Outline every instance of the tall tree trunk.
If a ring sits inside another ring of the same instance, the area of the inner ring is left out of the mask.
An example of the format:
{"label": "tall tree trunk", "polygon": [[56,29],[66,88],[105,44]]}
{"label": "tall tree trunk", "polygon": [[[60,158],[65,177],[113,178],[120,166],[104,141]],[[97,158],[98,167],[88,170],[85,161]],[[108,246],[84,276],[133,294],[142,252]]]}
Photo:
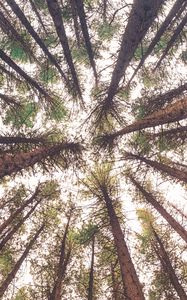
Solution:
{"label": "tall tree trunk", "polygon": [[116,281],[115,272],[115,270],[113,264],[111,264],[111,269],[112,285],[112,300],[118,300],[118,285]]}
{"label": "tall tree trunk", "polygon": [[173,122],[179,121],[185,119],[187,116],[187,98],[182,99],[176,102],[167,106],[167,107],[161,110],[155,112],[147,116],[143,119],[136,121],[133,123],[120,130],[108,135],[110,138],[114,139],[120,136],[143,129],[158,126],[163,124],[167,124]]}
{"label": "tall tree trunk", "polygon": [[124,295],[127,296],[127,299],[132,300],[140,300],[145,299],[142,290],[141,286],[132,261],[125,241],[123,233],[120,226],[119,222],[112,204],[112,201],[107,192],[103,187],[102,192],[103,196],[106,206],[109,218],[115,245],[116,247],[118,258],[120,266],[124,290]]}
{"label": "tall tree trunk", "polygon": [[86,20],[86,15],[85,13],[83,0],[76,0],[75,2],[77,7],[77,11],[78,13],[81,26],[81,28],[85,42],[85,44],[87,51],[91,67],[92,67],[95,79],[97,85],[97,79],[98,79],[95,62],[94,58],[94,54],[92,49],[92,45],[90,39],[88,28]]}
{"label": "tall tree trunk", "polygon": [[183,181],[187,183],[187,172],[182,171],[174,167],[171,167],[167,165],[160,162],[154,161],[141,156],[126,152],[126,158],[129,159],[135,159],[145,163],[145,164],[150,166],[154,168],[154,169],[165,173],[170,176],[175,178],[181,181]]}
{"label": "tall tree trunk", "polygon": [[187,23],[187,12],[186,14],[179,25],[177,27],[167,45],[167,46],[163,52],[162,56],[161,57],[156,65],[157,66],[153,69],[155,70],[159,67],[163,60],[166,56],[169,51],[174,44],[180,34],[184,28]]}
{"label": "tall tree trunk", "polygon": [[121,46],[119,52],[116,64],[113,71],[111,81],[108,89],[107,102],[111,102],[117,91],[119,83],[131,60],[137,47],[142,40],[146,34],[149,28],[152,24],[157,14],[159,9],[164,1],[165,0],[159,0],[151,1],[153,0],[144,1],[134,0],[132,9],[129,16],[129,20],[122,38]]}
{"label": "tall tree trunk", "polygon": [[[13,174],[29,167],[33,167],[36,163],[43,162],[49,158],[52,158],[58,155],[62,154],[62,157],[60,157],[64,160],[65,166],[65,167],[69,167],[66,165],[71,162],[72,156],[73,155],[77,156],[76,155],[80,154],[80,145],[77,143],[63,143],[55,145],[48,147],[38,147],[38,148],[28,152],[21,152],[17,153],[14,155],[8,154],[4,154],[4,155],[0,157],[0,178],[3,178],[4,176]],[[66,156],[69,155],[69,158]]]}
{"label": "tall tree trunk", "polygon": [[160,238],[154,229],[153,230],[154,235],[157,243],[154,248],[155,252],[163,267],[163,268],[168,275],[169,278],[178,295],[181,300],[187,300],[187,295],[184,290],[179,281],[175,273],[175,272],[174,268],[173,268],[169,257],[162,242]]}
{"label": "tall tree trunk", "polygon": [[93,300],[93,296],[94,284],[94,266],[95,250],[95,233],[92,238],[92,249],[91,260],[91,264],[89,276],[89,280],[88,295],[88,300]]}
{"label": "tall tree trunk", "polygon": [[15,225],[7,234],[2,240],[0,243],[0,250],[2,250],[2,249],[6,244],[12,237],[14,234],[24,223],[34,211],[35,209],[42,200],[42,198],[40,198],[29,211],[22,219],[22,220]]}
{"label": "tall tree trunk", "polygon": [[57,271],[56,278],[52,292],[49,298],[49,300],[61,300],[62,282],[62,281],[64,277],[67,265],[66,255],[65,250],[66,252],[66,241],[69,228],[70,221],[71,217],[71,211],[70,214],[68,218],[68,222],[67,222],[65,230],[61,244],[60,256],[59,263],[57,267]]}
{"label": "tall tree trunk", "polygon": [[38,35],[31,25],[26,17],[20,8],[14,0],[6,0],[6,1],[11,8],[12,10],[19,19],[23,25],[28,31],[33,38],[40,47],[45,54],[49,59],[51,62],[57,69],[61,75],[68,87],[69,84],[67,79],[59,64],[52,54],[49,51],[42,40]]}
{"label": "tall tree trunk", "polygon": [[129,177],[132,182],[138,189],[142,194],[148,203],[152,205],[161,215],[170,225],[181,237],[187,244],[187,231],[173,218],[159,202],[154,198],[152,194],[148,192],[130,175]]}
{"label": "tall tree trunk", "polygon": [[82,98],[81,90],[80,87],[77,75],[73,61],[67,38],[63,21],[61,14],[60,7],[57,0],[47,0],[48,9],[53,20],[57,34],[61,43],[61,47],[62,46],[65,58],[70,69],[70,70],[74,84],[76,93]]}
{"label": "tall tree trunk", "polygon": [[52,101],[52,99],[50,95],[37,83],[39,82],[37,82],[26,73],[8,56],[6,54],[1,48],[0,51],[0,58],[14,70],[22,77],[26,80],[26,82],[42,94],[46,99],[47,100]]}
{"label": "tall tree trunk", "polygon": [[34,0],[29,0],[31,6],[35,14],[39,21],[39,22],[41,25],[47,37],[48,33],[45,27],[39,12],[38,11],[38,10],[34,2],[32,1]]}
{"label": "tall tree trunk", "polygon": [[8,75],[10,79],[14,79],[18,84],[23,82],[21,79],[16,76],[15,75],[13,72],[11,72],[4,67],[4,66],[0,64],[0,70],[2,75],[7,74]]}
{"label": "tall tree trunk", "polygon": [[0,297],[3,297],[4,294],[10,284],[15,277],[24,260],[25,260],[29,252],[40,234],[44,228],[44,225],[42,225],[38,230],[34,236],[30,241],[26,247],[23,253],[14,266],[11,272],[10,272],[5,280],[0,287]]}
{"label": "tall tree trunk", "polygon": [[[128,85],[129,85],[139,70],[143,65],[148,56],[150,55],[153,50],[155,46],[159,41],[162,36],[178,12],[180,11],[180,15],[185,8],[187,4],[186,5],[185,0],[177,0],[174,4],[169,13],[160,27],[158,31],[151,42],[148,48],[141,59],[141,60],[134,72],[128,83]],[[181,8],[182,5],[182,10]]]}
{"label": "tall tree trunk", "polygon": [[4,229],[12,223],[15,219],[24,209],[26,207],[33,202],[37,195],[38,195],[39,191],[39,186],[37,186],[37,189],[36,187],[35,191],[31,197],[30,197],[17,209],[3,222],[4,223],[0,225],[0,234],[2,233]]}
{"label": "tall tree trunk", "polygon": [[4,15],[0,10],[0,25],[3,31],[10,37],[18,41],[25,52],[29,54],[37,63],[40,63],[37,58],[36,58],[34,54],[25,42],[21,35],[18,33],[14,26],[12,26],[8,19],[4,16]]}
{"label": "tall tree trunk", "polygon": [[70,0],[71,9],[73,20],[74,27],[76,39],[78,48],[80,48],[81,43],[80,34],[79,25],[78,21],[77,10],[75,0]]}
{"label": "tall tree trunk", "polygon": [[[17,136],[1,136],[0,134],[0,144],[6,145],[19,144],[32,144],[36,145],[43,144],[47,143],[47,139],[41,136],[42,137],[33,137]],[[1,95],[0,93],[0,97],[1,99]]]}

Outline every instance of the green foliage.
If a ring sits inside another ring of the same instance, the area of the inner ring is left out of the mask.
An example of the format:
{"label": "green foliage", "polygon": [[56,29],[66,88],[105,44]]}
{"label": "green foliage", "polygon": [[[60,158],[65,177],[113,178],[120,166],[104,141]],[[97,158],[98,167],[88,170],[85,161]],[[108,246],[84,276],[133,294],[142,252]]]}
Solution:
{"label": "green foliage", "polygon": [[27,288],[23,287],[21,288],[20,288],[16,294],[15,298],[12,300],[29,300],[30,299],[26,289]]}
{"label": "green foliage", "polygon": [[168,42],[168,38],[165,37],[167,36],[162,36],[161,38],[156,45],[154,49],[155,53],[158,54],[166,48]]}
{"label": "green foliage", "polygon": [[12,124],[14,127],[18,129],[24,125],[29,128],[32,128],[34,123],[34,120],[36,116],[38,108],[36,103],[32,102],[28,103],[23,103],[20,108],[19,107],[16,111],[11,108],[8,109],[5,116],[4,120],[4,124],[9,125],[7,124]]}
{"label": "green foliage", "polygon": [[41,10],[47,8],[46,1],[44,0],[33,0],[34,3],[39,10]]}
{"label": "green foliage", "polygon": [[86,48],[82,45],[79,47],[73,47],[72,50],[72,57],[76,62],[81,63],[89,64],[89,61],[87,52]]}
{"label": "green foliage", "polygon": [[116,33],[119,28],[119,24],[110,24],[106,22],[104,23],[100,25],[99,24],[98,31],[98,35],[101,40],[108,40],[112,39],[113,35]]}
{"label": "green foliage", "polygon": [[131,143],[130,143],[136,150],[141,152],[143,154],[148,154],[151,150],[152,146],[148,137],[145,133],[138,132],[133,135],[133,139]]}
{"label": "green foliage", "polygon": [[67,112],[64,107],[63,102],[62,103],[61,99],[56,98],[51,105],[47,112],[46,111],[47,118],[51,118],[49,119],[54,120],[58,122],[62,121],[66,116]]}
{"label": "green foliage", "polygon": [[135,60],[141,60],[141,59],[143,55],[147,50],[147,47],[139,46],[135,51],[134,56]]}
{"label": "green foliage", "polygon": [[167,151],[169,151],[176,148],[177,145],[176,142],[173,141],[163,136],[157,140],[159,141],[157,142],[158,146],[160,152]]}
{"label": "green foliage", "polygon": [[83,227],[81,231],[79,233],[77,237],[77,239],[80,244],[84,244],[89,243],[93,236],[97,231],[98,229],[97,225],[94,225],[90,223],[91,224],[89,224],[85,227]]}
{"label": "green foliage", "polygon": [[72,14],[70,5],[66,4],[68,5],[63,6],[63,7],[61,11],[62,17],[64,21],[68,21],[67,22],[72,20]]}
{"label": "green foliage", "polygon": [[54,35],[49,33],[44,39],[44,42],[47,47],[52,46],[54,46],[55,45],[57,41],[57,37]]}
{"label": "green foliage", "polygon": [[40,80],[46,83],[51,82],[49,83],[54,83],[58,80],[59,76],[58,78],[58,73],[56,69],[50,66],[46,67],[43,67],[39,74]]}
{"label": "green foliage", "polygon": [[6,276],[10,271],[13,265],[14,261],[12,254],[10,250],[6,249],[2,254],[1,252],[0,259],[0,274],[3,274],[1,275]]}
{"label": "green foliage", "polygon": [[135,103],[132,108],[132,110],[137,119],[143,119],[146,114],[146,109],[143,103]]}

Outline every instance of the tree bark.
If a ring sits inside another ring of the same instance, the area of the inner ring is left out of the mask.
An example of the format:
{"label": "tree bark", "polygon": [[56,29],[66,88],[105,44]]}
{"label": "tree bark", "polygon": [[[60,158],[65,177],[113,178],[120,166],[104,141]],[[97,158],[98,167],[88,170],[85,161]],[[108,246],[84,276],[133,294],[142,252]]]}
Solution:
{"label": "tree bark", "polygon": [[40,198],[29,211],[25,216],[26,217],[23,217],[21,221],[16,224],[7,234],[2,240],[0,243],[0,250],[2,250],[2,249],[6,244],[12,237],[16,231],[20,228],[33,212],[38,205],[42,200],[42,198]]}
{"label": "tree bark", "polygon": [[[47,142],[47,138],[46,141],[44,137],[33,137],[17,136],[1,136],[0,134],[0,144],[6,145],[19,144],[32,144],[36,145],[43,144]],[[1,98],[1,93],[0,96]]]}
{"label": "tree bark", "polygon": [[78,13],[81,26],[81,28],[85,42],[85,44],[87,51],[91,67],[92,67],[95,79],[97,85],[97,74],[95,62],[94,58],[94,54],[92,49],[92,45],[90,39],[88,28],[86,20],[86,15],[84,9],[84,5],[82,0],[76,0],[75,2],[77,7],[77,11]]}
{"label": "tree bark", "polygon": [[77,10],[75,0],[70,0],[71,10],[73,19],[75,34],[78,48],[80,48],[81,43],[80,34],[79,25],[78,21]]}
{"label": "tree bark", "polygon": [[57,0],[47,0],[48,9],[51,16],[53,20],[57,34],[59,38],[61,45],[62,46],[65,58],[70,69],[70,70],[74,84],[76,93],[82,98],[81,90],[80,87],[77,75],[73,61],[67,38],[63,21],[60,11],[60,7]]}
{"label": "tree bark", "polygon": [[21,152],[14,154],[16,155],[8,154],[4,154],[0,159],[0,178],[3,178],[4,176],[11,175],[29,167],[33,167],[36,163],[43,162],[49,158],[52,158],[58,155],[62,154],[62,157],[60,157],[64,160],[65,168],[70,163],[72,159],[72,155],[79,155],[81,150],[80,147],[81,146],[77,143],[63,143],[55,145],[48,147],[39,147],[29,152]]}
{"label": "tree bark", "polygon": [[23,106],[18,102],[13,97],[5,95],[5,94],[0,93],[0,100],[1,98],[4,102],[5,103],[10,106],[20,108]]}
{"label": "tree bark", "polygon": [[89,280],[88,295],[88,300],[93,300],[93,296],[94,282],[94,266],[95,250],[95,233],[92,238],[92,248],[91,263],[90,271],[89,276]]}
{"label": "tree bark", "polygon": [[127,296],[127,299],[132,300],[141,300],[145,299],[142,290],[141,286],[132,261],[125,241],[123,233],[120,226],[119,222],[112,204],[112,201],[107,192],[103,187],[102,192],[103,196],[106,206],[109,218],[115,245],[116,247],[118,258],[120,266],[124,290],[124,295]]}
{"label": "tree bark", "polygon": [[42,40],[38,35],[31,25],[26,17],[20,8],[14,0],[6,0],[7,4],[11,7],[12,10],[19,19],[23,25],[28,31],[33,38],[40,47],[45,54],[49,59],[51,62],[57,69],[61,75],[68,87],[68,81],[65,75],[57,61],[54,57],[49,51]]}
{"label": "tree bark", "polygon": [[155,252],[163,267],[163,268],[168,275],[170,280],[178,295],[181,300],[187,300],[187,295],[184,290],[179,281],[175,273],[175,272],[174,268],[173,268],[169,257],[162,242],[160,238],[154,229],[153,230],[153,231],[157,244],[154,248]]}
{"label": "tree bark", "polygon": [[30,84],[28,85],[30,85],[38,91],[48,100],[52,101],[52,99],[50,95],[37,83],[39,82],[37,82],[26,73],[8,56],[6,54],[3,50],[0,49],[0,58],[14,70]]}
{"label": "tree bark", "polygon": [[165,108],[156,112],[153,113],[147,116],[143,119],[136,121],[133,123],[120,130],[115,132],[108,135],[109,137],[114,139],[120,136],[143,129],[158,126],[163,124],[167,124],[173,122],[179,121],[185,119],[187,116],[187,98],[186,98],[179,100],[174,103],[169,105]]}
{"label": "tree bark", "polygon": [[69,228],[70,221],[71,217],[71,213],[70,213],[63,237],[61,244],[60,256],[59,263],[57,269],[56,279],[54,285],[52,292],[49,298],[49,300],[61,300],[62,282],[63,279],[66,271],[67,264],[66,255],[65,250],[66,252],[66,241]]}
{"label": "tree bark", "polygon": [[173,218],[159,202],[154,198],[152,194],[148,192],[130,175],[129,177],[132,182],[138,189],[142,194],[148,203],[152,205],[161,215],[170,225],[181,237],[187,244],[187,231]]}
{"label": "tree bark", "polygon": [[17,273],[23,262],[27,256],[32,247],[40,234],[44,228],[44,225],[42,225],[31,240],[26,247],[26,248],[21,256],[18,260],[17,262],[10,273],[8,275],[4,282],[2,284],[0,288],[0,297],[3,297],[4,294],[10,284],[15,277]]}
{"label": "tree bark", "polygon": [[151,1],[153,0],[144,1],[134,0],[133,6],[129,16],[129,20],[122,38],[121,46],[119,52],[116,64],[113,71],[111,81],[108,89],[107,102],[111,102],[117,91],[120,80],[122,76],[126,70],[133,56],[136,49],[146,34],[149,28],[152,24],[157,14],[159,9],[165,0],[159,0]]}
{"label": "tree bark", "polygon": [[[164,33],[176,15],[180,10],[180,15],[184,9],[186,5],[185,0],[177,0],[174,4],[169,13],[160,27],[158,31],[151,42],[148,48],[141,59],[141,60],[134,72],[128,83],[128,85],[130,84],[135,76],[139,70],[143,65],[148,56],[150,55],[153,50],[155,46],[159,41],[161,37]],[[183,10],[181,10],[181,6],[183,6]]]}
{"label": "tree bark", "polygon": [[24,209],[26,207],[34,201],[36,196],[38,195],[39,191],[39,186],[37,186],[37,189],[36,187],[35,191],[31,197],[30,197],[17,209],[4,221],[2,225],[0,225],[0,234],[2,233],[4,229],[12,223],[15,219]]}
{"label": "tree bark", "polygon": [[154,161],[141,156],[126,152],[126,155],[127,159],[135,159],[145,163],[145,164],[150,166],[154,168],[154,169],[165,173],[170,176],[175,178],[181,181],[183,181],[187,183],[187,172],[182,171],[176,168],[172,167],[169,166],[160,162]]}

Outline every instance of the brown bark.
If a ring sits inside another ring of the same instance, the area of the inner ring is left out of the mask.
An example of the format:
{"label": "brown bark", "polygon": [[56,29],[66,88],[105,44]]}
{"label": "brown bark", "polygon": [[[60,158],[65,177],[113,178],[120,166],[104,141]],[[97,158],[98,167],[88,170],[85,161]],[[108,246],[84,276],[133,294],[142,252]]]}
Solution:
{"label": "brown bark", "polygon": [[81,28],[85,42],[85,44],[87,51],[91,67],[92,67],[95,79],[97,85],[97,74],[95,62],[94,58],[94,54],[92,49],[92,45],[90,39],[88,28],[86,20],[86,16],[84,8],[84,4],[82,0],[76,0],[75,2],[77,7],[77,11],[78,13],[81,26]]}
{"label": "brown bark", "polygon": [[33,38],[40,47],[45,54],[49,59],[51,62],[57,69],[61,75],[68,87],[68,81],[65,75],[56,59],[54,57],[49,51],[42,40],[38,35],[31,25],[26,17],[20,8],[14,0],[6,0],[7,4],[11,7],[12,10],[19,19],[23,25],[28,31]]}
{"label": "brown bark", "polygon": [[129,177],[132,182],[138,189],[142,194],[148,203],[152,205],[161,215],[170,225],[181,237],[187,244],[187,231],[173,218],[159,202],[155,199],[151,193],[146,191],[139,183],[139,182],[135,180],[132,176],[129,176]]}
{"label": "brown bark", "polygon": [[39,185],[35,190],[35,191],[31,197],[30,197],[17,209],[3,222],[4,223],[0,225],[0,234],[2,233],[4,229],[12,223],[15,219],[24,209],[26,207],[33,202],[36,196],[38,195],[39,191]]}
{"label": "brown bark", "polygon": [[126,152],[126,158],[129,159],[135,159],[145,163],[145,164],[150,166],[154,168],[156,170],[166,173],[166,174],[179,180],[187,183],[187,172],[182,171],[174,167],[171,167],[167,165],[157,161],[148,159],[139,155],[137,155],[130,153]]}
{"label": "brown bark", "polygon": [[163,60],[165,58],[169,51],[172,47],[180,34],[184,28],[187,23],[187,14],[186,14],[179,25],[177,27],[167,45],[167,46],[163,52],[162,56],[161,57],[156,65],[157,66],[153,69],[155,70],[159,67]]}
{"label": "brown bark", "polygon": [[178,295],[181,300],[187,300],[187,295],[184,290],[177,277],[175,273],[175,272],[174,268],[173,268],[169,257],[162,242],[160,238],[154,229],[153,230],[153,231],[157,244],[154,248],[155,251],[163,267],[163,268],[168,275],[170,280]]}
{"label": "brown bark", "polygon": [[[44,137],[33,137],[17,136],[1,136],[0,134],[0,144],[6,145],[15,144],[31,144],[38,145],[42,143],[42,144],[47,143],[47,138],[46,141]],[[1,98],[1,94],[0,96]]]}
{"label": "brown bark", "polygon": [[90,271],[89,275],[89,279],[88,294],[88,300],[93,300],[93,296],[94,282],[94,266],[95,250],[95,235],[93,235],[92,240],[92,248],[91,263]]}
{"label": "brown bark", "polygon": [[111,269],[112,285],[112,300],[118,300],[118,285],[116,281],[115,272],[114,266],[111,264]]}
{"label": "brown bark", "polygon": [[116,64],[113,71],[111,81],[108,89],[107,102],[111,102],[117,91],[120,80],[127,68],[133,56],[136,49],[146,34],[149,28],[153,22],[157,14],[159,9],[164,1],[165,0],[159,0],[151,1],[153,0],[144,1],[134,0],[133,6],[129,16],[129,20],[122,38],[121,46],[119,52]]}
{"label": "brown bark", "polygon": [[46,100],[52,101],[52,99],[50,95],[39,85],[37,81],[36,81],[32,78],[24,71],[8,56],[6,54],[3,50],[0,49],[0,58],[14,70],[30,84],[28,85],[30,85],[38,91],[46,98]]}
{"label": "brown bark", "polygon": [[122,129],[111,134],[109,134],[109,137],[114,139],[120,136],[143,129],[158,126],[160,125],[178,121],[185,119],[187,116],[187,98],[186,98],[179,100],[174,103],[169,105],[165,108],[156,112],[153,113],[147,116],[143,119],[136,121],[130,125],[129,125]]}
{"label": "brown bark", "polygon": [[140,300],[145,299],[142,290],[141,286],[132,261],[130,255],[129,251],[125,242],[123,233],[120,226],[119,221],[116,214],[112,204],[112,201],[108,194],[106,190],[106,188],[102,188],[102,192],[103,196],[106,206],[109,218],[115,245],[117,251],[118,259],[120,266],[124,290],[124,295],[130,300]]}
{"label": "brown bark", "polygon": [[164,33],[178,12],[182,13],[181,7],[182,5],[184,10],[186,5],[185,2],[185,0],[177,0],[174,4],[164,21],[160,27],[158,31],[151,42],[148,48],[141,59],[141,60],[134,72],[128,83],[128,86],[138,72],[138,71],[143,65],[148,56],[150,55],[153,50],[155,46],[159,41],[161,37]]}
{"label": "brown bark", "polygon": [[23,262],[27,256],[35,242],[40,234],[44,228],[44,225],[42,225],[31,240],[30,241],[26,247],[23,253],[14,266],[11,272],[10,272],[5,280],[0,287],[0,297],[3,297],[4,294],[10,284],[15,277],[17,273]]}
{"label": "brown bark", "polygon": [[77,11],[76,6],[75,0],[70,0],[71,9],[73,20],[74,27],[77,44],[77,46],[80,48],[81,43],[80,34],[78,19]]}
{"label": "brown bark", "polygon": [[68,259],[69,261],[69,257],[67,257],[65,252],[66,250],[66,241],[69,228],[70,221],[71,217],[71,213],[70,213],[63,237],[61,244],[60,256],[59,263],[57,267],[57,271],[56,278],[52,292],[49,298],[49,300],[61,300],[62,282],[65,275],[67,265]]}
{"label": "brown bark", "polygon": [[57,145],[42,147],[42,146],[29,152],[23,152],[17,153],[14,155],[10,154],[6,154],[0,157],[0,178],[2,178],[7,175],[12,175],[12,174],[20,171],[29,167],[33,167],[36,163],[43,162],[48,158],[52,158],[58,155],[62,154],[65,165],[66,167],[66,164],[71,162],[72,157],[70,156],[80,154],[81,148],[80,150],[80,145],[77,143],[62,143]]}
{"label": "brown bark", "polygon": [[79,96],[79,97],[83,98],[82,97],[81,91],[77,75],[74,64],[72,58],[71,52],[69,46],[63,21],[60,10],[60,7],[57,0],[47,0],[48,9],[53,20],[57,34],[59,38],[61,45],[62,46],[65,58],[70,69],[70,70],[74,84],[75,90]]}
{"label": "brown bark", "polygon": [[11,230],[8,230],[8,232],[5,236],[0,243],[0,251],[12,237],[16,232],[24,223],[34,211],[35,209],[42,200],[42,198],[40,198],[29,211],[21,220],[21,221],[16,224]]}

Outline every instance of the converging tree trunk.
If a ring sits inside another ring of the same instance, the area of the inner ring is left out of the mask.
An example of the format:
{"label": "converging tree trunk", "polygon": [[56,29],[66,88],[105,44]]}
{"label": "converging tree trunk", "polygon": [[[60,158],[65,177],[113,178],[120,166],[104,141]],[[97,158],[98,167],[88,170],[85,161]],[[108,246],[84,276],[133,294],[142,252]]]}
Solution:
{"label": "converging tree trunk", "polygon": [[92,238],[92,245],[91,260],[91,264],[89,276],[89,280],[88,293],[88,300],[93,300],[93,296],[94,284],[94,265],[95,249],[95,233]]}
{"label": "converging tree trunk", "polygon": [[142,194],[148,203],[152,205],[161,215],[170,225],[181,237],[187,244],[187,231],[169,214],[166,210],[155,198],[151,193],[146,191],[133,176],[130,175],[129,177],[132,182],[136,187]]}
{"label": "converging tree trunk", "polygon": [[153,228],[153,232],[155,237],[156,242],[153,247],[154,247],[155,252],[162,265],[165,272],[167,273],[170,280],[178,295],[181,300],[187,300],[187,295],[184,290],[177,277],[175,273],[175,271],[172,265],[169,257],[162,242],[160,238],[154,229]]}
{"label": "converging tree trunk", "polygon": [[124,33],[122,39],[121,45],[118,56],[112,75],[111,81],[108,89],[107,102],[111,102],[117,91],[119,83],[131,60],[137,47],[142,40],[146,34],[149,28],[152,24],[157,14],[159,9],[164,1],[165,0],[159,0],[151,1],[153,0],[144,1],[134,0],[132,9],[130,13],[128,22]]}
{"label": "converging tree trunk", "polygon": [[11,283],[12,281],[15,277],[23,262],[26,258],[29,252],[36,241],[38,237],[43,230],[44,229],[44,225],[42,225],[38,230],[34,236],[30,241],[26,247],[23,253],[14,266],[11,272],[10,272],[5,280],[0,287],[0,297],[4,297],[3,296],[8,287]]}
{"label": "converging tree trunk", "polygon": [[119,262],[120,266],[122,279],[124,288],[124,295],[130,300],[141,300],[145,299],[142,290],[142,288],[137,275],[126,244],[123,233],[120,226],[117,216],[113,207],[112,201],[107,192],[104,188],[102,190],[103,198],[105,202],[109,218],[113,236],[117,252]]}
{"label": "converging tree trunk", "polygon": [[65,58],[70,69],[70,70],[74,84],[75,90],[78,95],[82,98],[82,96],[78,79],[74,64],[73,62],[71,53],[68,42],[68,38],[67,38],[65,29],[63,21],[60,10],[60,7],[57,0],[47,0],[48,9],[53,20],[57,34],[61,43],[61,47],[62,46]]}
{"label": "converging tree trunk", "polygon": [[130,153],[126,152],[126,158],[129,159],[135,159],[145,163],[145,164],[150,166],[154,168],[154,169],[165,173],[170,176],[175,178],[181,181],[187,182],[187,172],[182,171],[174,167],[171,167],[167,165],[157,161],[148,159],[139,155],[137,155]]}

